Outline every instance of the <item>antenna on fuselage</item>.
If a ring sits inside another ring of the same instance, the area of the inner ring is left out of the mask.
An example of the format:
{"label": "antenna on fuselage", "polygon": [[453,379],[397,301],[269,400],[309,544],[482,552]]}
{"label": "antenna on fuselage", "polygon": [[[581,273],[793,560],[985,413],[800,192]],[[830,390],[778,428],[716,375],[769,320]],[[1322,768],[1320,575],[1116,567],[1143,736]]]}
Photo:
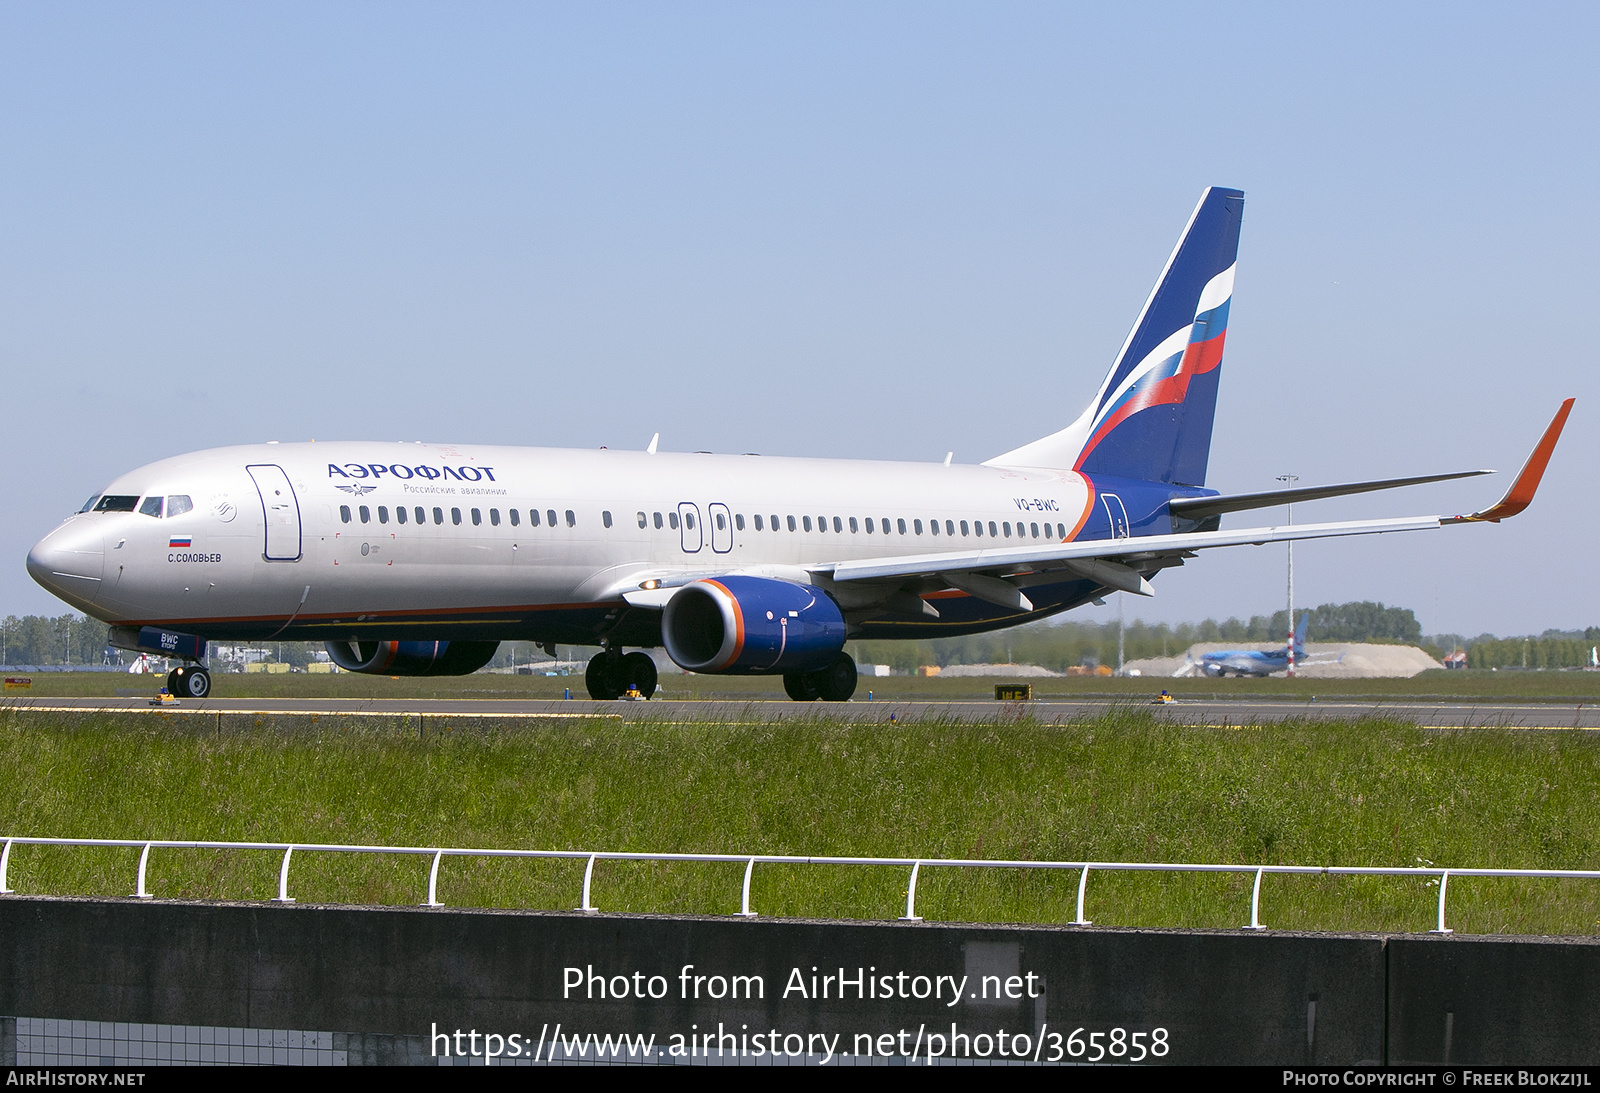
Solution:
{"label": "antenna on fuselage", "polygon": [[950,466],[953,458],[953,451],[948,452],[944,461],[944,466]]}
{"label": "antenna on fuselage", "polygon": [[653,436],[646,450],[647,454],[655,455],[657,451],[657,448],[661,433],[657,432]]}

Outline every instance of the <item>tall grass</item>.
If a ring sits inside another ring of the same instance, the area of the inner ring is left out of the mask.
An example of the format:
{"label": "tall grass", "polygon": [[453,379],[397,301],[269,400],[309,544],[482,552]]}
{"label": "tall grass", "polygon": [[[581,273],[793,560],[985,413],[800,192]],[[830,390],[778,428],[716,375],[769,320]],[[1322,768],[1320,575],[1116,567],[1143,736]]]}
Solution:
{"label": "tall grass", "polygon": [[[133,715],[59,716],[0,711],[0,834],[557,849],[1397,866],[1600,868],[1600,742],[1587,734],[1421,729],[1395,722],[1291,722],[1235,730],[1163,725],[1141,711],[1118,710],[1083,724],[793,721],[764,723],[473,722],[419,736],[415,724],[296,719],[292,730],[185,730]],[[1421,879],[1267,877],[1262,895],[1262,921],[1277,928],[1406,931],[1430,927],[1438,889]],[[1248,920],[1250,877],[1102,873],[1089,878],[1088,917],[1104,925],[1237,927]],[[1073,918],[1077,873],[931,868],[919,881],[918,913],[937,920],[1063,922]],[[1449,920],[1459,932],[1600,933],[1600,882],[1451,879]],[[752,902],[761,914],[889,919],[904,912],[904,868],[758,866]],[[593,898],[603,910],[726,914],[737,910],[742,866],[600,863]],[[583,863],[445,859],[439,897],[450,906],[577,907]],[[425,893],[427,859],[297,854],[289,885],[299,901],[418,904]],[[261,900],[276,894],[275,852],[153,851],[147,883],[157,896]],[[9,879],[18,892],[122,896],[132,891],[137,851],[16,847]]]}

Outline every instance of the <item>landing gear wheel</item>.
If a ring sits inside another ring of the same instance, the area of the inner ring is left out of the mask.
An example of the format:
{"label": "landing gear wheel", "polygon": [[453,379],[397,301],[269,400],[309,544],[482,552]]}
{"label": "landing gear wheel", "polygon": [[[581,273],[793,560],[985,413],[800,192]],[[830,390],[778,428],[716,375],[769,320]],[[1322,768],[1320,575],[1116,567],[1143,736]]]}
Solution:
{"label": "landing gear wheel", "polygon": [[626,686],[622,668],[623,659],[608,651],[595,655],[588,663],[585,675],[586,686],[591,698],[598,701],[611,701],[620,697]]}
{"label": "landing gear wheel", "polygon": [[816,701],[822,695],[816,684],[816,672],[786,672],[783,677],[785,691],[792,700],[800,702]]}
{"label": "landing gear wheel", "polygon": [[200,699],[208,696],[211,689],[211,681],[208,672],[203,668],[196,666],[183,666],[172,671],[168,676],[167,685],[168,693],[176,697]]}
{"label": "landing gear wheel", "polygon": [[819,696],[826,701],[841,702],[849,700],[855,692],[857,684],[857,669],[853,659],[848,653],[843,653],[827,668],[812,673]]}
{"label": "landing gear wheel", "polygon": [[636,651],[621,657],[623,688],[623,693],[631,689],[637,691],[641,697],[648,699],[652,697],[657,687],[658,675],[654,661],[647,653]]}

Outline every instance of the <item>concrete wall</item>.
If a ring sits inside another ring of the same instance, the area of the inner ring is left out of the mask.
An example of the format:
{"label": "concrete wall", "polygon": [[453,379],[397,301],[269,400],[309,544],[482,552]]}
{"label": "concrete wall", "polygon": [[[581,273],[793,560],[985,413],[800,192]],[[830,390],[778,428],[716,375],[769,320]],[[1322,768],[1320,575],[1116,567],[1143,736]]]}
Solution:
{"label": "concrete wall", "polygon": [[[893,1056],[938,1035],[1024,1035],[1044,1059],[1064,1049],[1069,1033],[1141,1032],[1144,1046],[1164,1039],[1168,1052],[1146,1060],[1182,1063],[1342,1063],[1443,1060],[1445,1012],[1451,1013],[1452,1062],[1560,1062],[1594,1060],[1600,944],[1265,933],[1012,927],[413,909],[72,900],[0,897],[0,1014],[102,1021],[323,1030],[380,1037],[473,1029],[536,1040],[558,1022],[569,1033],[655,1033],[662,1047],[693,1033],[766,1034],[839,1037],[834,1050],[853,1053],[862,1034]],[[732,976],[760,977],[741,981],[753,997],[727,997]],[[839,993],[840,969],[849,981],[865,971],[864,986]],[[589,975],[607,979],[603,997]],[[966,986],[952,1007],[953,983]]]}

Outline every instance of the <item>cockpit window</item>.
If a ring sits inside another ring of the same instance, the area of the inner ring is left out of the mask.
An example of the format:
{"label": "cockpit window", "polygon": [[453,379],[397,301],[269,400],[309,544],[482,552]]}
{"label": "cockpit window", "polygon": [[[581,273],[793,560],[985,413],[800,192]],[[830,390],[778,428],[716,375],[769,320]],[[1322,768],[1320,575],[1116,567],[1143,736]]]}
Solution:
{"label": "cockpit window", "polygon": [[100,498],[93,511],[98,512],[133,512],[137,506],[139,500],[138,496],[115,495],[105,495]]}
{"label": "cockpit window", "polygon": [[194,506],[190,495],[169,495],[167,499],[166,514],[168,518],[174,517],[193,510]]}
{"label": "cockpit window", "polygon": [[157,518],[161,518],[163,505],[163,498],[159,496],[146,497],[138,510],[141,514]]}
{"label": "cockpit window", "polygon": [[94,507],[96,503],[100,498],[100,495],[92,495],[77,512],[84,513],[91,511]]}

